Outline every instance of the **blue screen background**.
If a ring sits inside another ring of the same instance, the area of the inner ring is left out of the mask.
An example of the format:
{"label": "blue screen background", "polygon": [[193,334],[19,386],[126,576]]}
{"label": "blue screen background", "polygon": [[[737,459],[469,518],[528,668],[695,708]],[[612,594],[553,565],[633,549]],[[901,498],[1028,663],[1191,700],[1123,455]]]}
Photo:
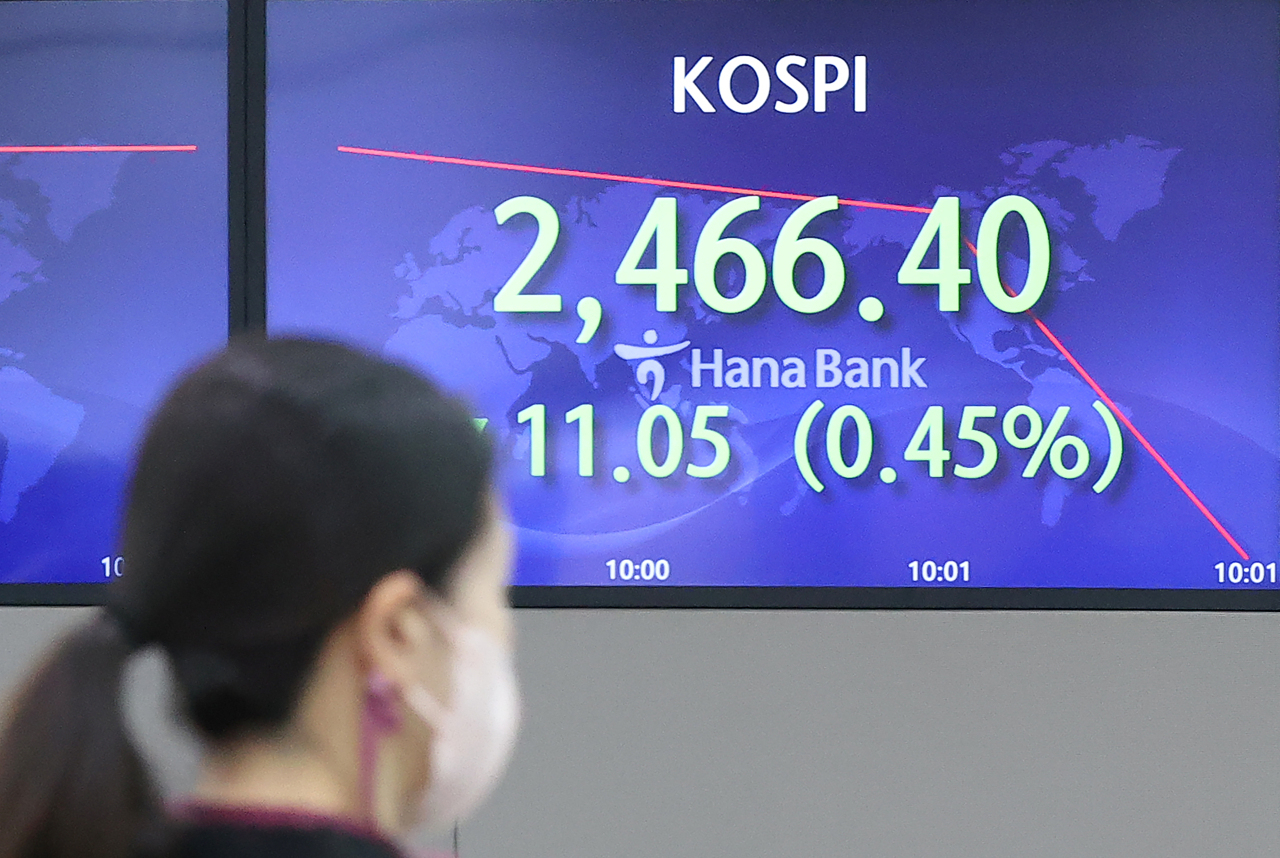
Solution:
{"label": "blue screen background", "polygon": [[[898,285],[897,272],[926,215],[845,207],[819,218],[807,232],[839,247],[849,273],[844,298],[824,313],[806,317],[783,307],[771,288],[752,310],[735,316],[710,312],[687,283],[675,313],[656,312],[652,288],[616,285],[613,275],[655,196],[677,197],[680,266],[692,271],[694,243],[708,216],[736,195],[346,154],[343,145],[930,207],[938,196],[960,196],[965,237],[974,241],[982,209],[1003,194],[1023,194],[1045,214],[1054,254],[1047,292],[1034,310],[1254,561],[1276,562],[1280,503],[1280,306],[1277,205],[1280,121],[1276,8],[1264,3],[917,3],[869,4],[277,3],[269,5],[269,327],[339,335],[421,367],[470,400],[497,447],[503,487],[521,534],[518,585],[610,585],[609,560],[667,559],[671,585],[913,586],[910,562],[969,561],[972,587],[1219,588],[1215,564],[1241,557],[1126,429],[1120,473],[1101,495],[1090,491],[1109,443],[1091,388],[1029,318],[995,312],[975,284],[965,287],[961,313],[939,313],[936,288]],[[647,477],[637,463],[636,426],[652,395],[614,345],[643,345],[645,332],[690,347],[665,359],[664,402],[682,417],[686,461],[708,461],[710,445],[687,438],[697,405],[727,404],[732,463],[720,478]],[[823,112],[778,113],[769,106],[792,95],[777,82],[764,110],[742,115],[724,108],[715,87],[722,62],[744,53],[771,67],[782,55],[827,56],[867,56],[867,111],[854,113],[847,86]],[[977,462],[978,445],[955,438],[963,406],[1031,406],[1047,420],[1060,405],[1072,407],[1064,430],[1086,441],[1094,460],[1084,477],[1064,481],[1046,464],[1033,479],[1020,476],[1030,451],[1012,449],[988,420],[1000,450],[995,472],[974,481],[955,478],[950,466]],[[497,225],[493,208],[520,194],[550,201],[562,223],[558,244],[530,291],[563,295],[564,311],[555,315],[494,313],[493,296],[533,244],[531,217]],[[801,357],[808,368],[804,389],[691,386],[691,349],[703,355]],[[904,347],[920,358],[925,388],[815,388],[816,349],[837,349],[843,357],[900,356]],[[875,450],[865,475],[844,481],[825,463],[822,427],[837,405],[859,405],[875,427]],[[939,480],[902,456],[927,407],[942,405],[951,462]],[[698,82],[718,111],[672,112],[672,57],[716,58]],[[795,203],[769,199],[730,230],[767,251]],[[576,475],[576,431],[562,416],[582,402],[595,405],[596,476]],[[817,398],[825,403],[807,449],[826,490],[815,493],[796,466],[792,433],[801,414]],[[530,430],[516,416],[533,403],[547,406],[547,477],[530,478]],[[606,320],[591,343],[577,345],[577,300],[598,297]],[[1019,283],[1027,263],[1011,228],[1004,274]],[[870,294],[887,308],[875,325],[859,317],[857,301]],[[811,295],[820,275],[811,258],[799,277]],[[622,484],[611,475],[618,464],[637,476]],[[726,284],[741,270],[721,263]]]}
{"label": "blue screen background", "polygon": [[0,3],[0,146],[196,145],[196,152],[0,154],[0,583],[102,582],[118,553],[116,532],[125,473],[146,414],[178,370],[225,341],[227,328],[226,6],[224,2]]}

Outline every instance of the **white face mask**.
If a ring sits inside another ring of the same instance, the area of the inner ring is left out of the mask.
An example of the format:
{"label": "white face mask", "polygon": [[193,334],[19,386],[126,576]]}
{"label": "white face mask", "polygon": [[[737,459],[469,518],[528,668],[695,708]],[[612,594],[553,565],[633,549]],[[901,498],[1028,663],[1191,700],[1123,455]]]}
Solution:
{"label": "white face mask", "polygon": [[513,749],[520,718],[520,705],[512,652],[481,627],[451,623],[445,628],[452,644],[452,704],[446,708],[421,685],[403,691],[405,704],[434,731],[429,763],[430,779],[419,808],[418,823],[432,830],[443,829],[466,817],[490,794],[502,776]]}

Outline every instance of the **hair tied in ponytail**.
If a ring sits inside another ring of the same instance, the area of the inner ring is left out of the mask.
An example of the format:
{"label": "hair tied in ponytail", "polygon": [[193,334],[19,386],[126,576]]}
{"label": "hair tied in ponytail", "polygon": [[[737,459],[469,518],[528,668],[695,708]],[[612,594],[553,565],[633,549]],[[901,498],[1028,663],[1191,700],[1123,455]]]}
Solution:
{"label": "hair tied in ponytail", "polygon": [[176,652],[173,657],[175,668],[181,678],[182,686],[191,700],[198,701],[233,690],[239,683],[240,671],[235,663],[227,657],[208,649],[186,649]]}
{"label": "hair tied in ponytail", "polygon": [[247,702],[241,687],[241,672],[231,659],[212,650],[201,648],[185,648],[171,653],[174,672],[187,704],[190,717],[203,730],[212,735],[219,735],[231,731],[244,719]]}
{"label": "hair tied in ponytail", "polygon": [[85,858],[134,858],[145,848],[143,843],[164,826],[157,790],[125,727],[120,696],[124,667],[137,647],[116,615],[100,610],[93,619],[61,640],[13,698],[9,721],[0,740],[0,808],[4,813],[0,832],[0,858],[81,856]]}

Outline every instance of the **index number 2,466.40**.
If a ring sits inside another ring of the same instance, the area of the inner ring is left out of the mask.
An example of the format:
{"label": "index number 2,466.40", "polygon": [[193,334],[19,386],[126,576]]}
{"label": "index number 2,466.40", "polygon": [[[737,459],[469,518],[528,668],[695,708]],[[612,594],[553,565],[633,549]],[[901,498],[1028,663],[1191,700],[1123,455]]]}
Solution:
{"label": "index number 2,466.40", "polygon": [[[816,314],[833,307],[845,291],[846,267],[838,248],[823,238],[801,235],[819,216],[836,211],[841,203],[832,194],[807,201],[791,212],[774,238],[771,259],[745,238],[725,234],[736,220],[761,208],[760,196],[742,196],[727,201],[712,212],[699,233],[693,255],[693,285],[703,305],[720,314],[739,314],[759,304],[770,279],[780,303],[797,313]],[[980,220],[976,248],[978,279],[985,296],[996,309],[1011,314],[1029,310],[1043,294],[1049,277],[1050,255],[1048,231],[1043,215],[1031,201],[1016,194],[993,200]],[[655,197],[615,272],[616,284],[653,287],[657,312],[675,312],[679,304],[679,289],[690,282],[690,271],[678,265],[678,203],[676,197]],[[898,273],[899,284],[938,286],[940,312],[957,312],[960,308],[960,286],[972,283],[972,272],[960,265],[962,238],[959,197],[939,197],[910,248]],[[495,296],[495,312],[526,313],[556,313],[562,311],[562,295],[527,291],[551,255],[560,236],[559,212],[549,202],[533,196],[518,196],[504,201],[493,210],[499,226],[522,214],[531,216],[538,227],[532,247]],[[1022,218],[1028,239],[1028,270],[1020,291],[1009,290],[999,277],[999,245],[1002,226],[1011,214]],[[807,255],[821,263],[822,284],[812,296],[801,293],[795,281],[798,262]],[[735,257],[743,268],[742,283],[736,294],[726,295],[717,281],[718,264],[725,257]],[[925,258],[937,243],[937,266],[924,268]],[[651,246],[653,265],[643,266],[644,257]]]}

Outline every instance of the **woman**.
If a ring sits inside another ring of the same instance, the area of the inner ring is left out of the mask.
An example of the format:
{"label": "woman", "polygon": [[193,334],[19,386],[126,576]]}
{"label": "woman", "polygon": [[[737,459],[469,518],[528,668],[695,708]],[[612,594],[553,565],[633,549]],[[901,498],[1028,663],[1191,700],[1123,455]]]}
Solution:
{"label": "woman", "polygon": [[[333,343],[302,340],[239,341],[183,378],[151,421],[129,489],[123,541],[126,568],[98,617],[63,641],[20,690],[0,745],[0,858],[221,858],[225,856],[391,856],[390,837],[418,824],[446,827],[471,810],[497,781],[514,742],[518,705],[511,655],[511,621],[505,597],[512,547],[490,487],[490,452],[464,410],[410,370]],[[148,645],[160,646],[170,659],[181,705],[207,747],[203,772],[192,801],[166,810],[119,717],[121,675],[129,655]]]}

